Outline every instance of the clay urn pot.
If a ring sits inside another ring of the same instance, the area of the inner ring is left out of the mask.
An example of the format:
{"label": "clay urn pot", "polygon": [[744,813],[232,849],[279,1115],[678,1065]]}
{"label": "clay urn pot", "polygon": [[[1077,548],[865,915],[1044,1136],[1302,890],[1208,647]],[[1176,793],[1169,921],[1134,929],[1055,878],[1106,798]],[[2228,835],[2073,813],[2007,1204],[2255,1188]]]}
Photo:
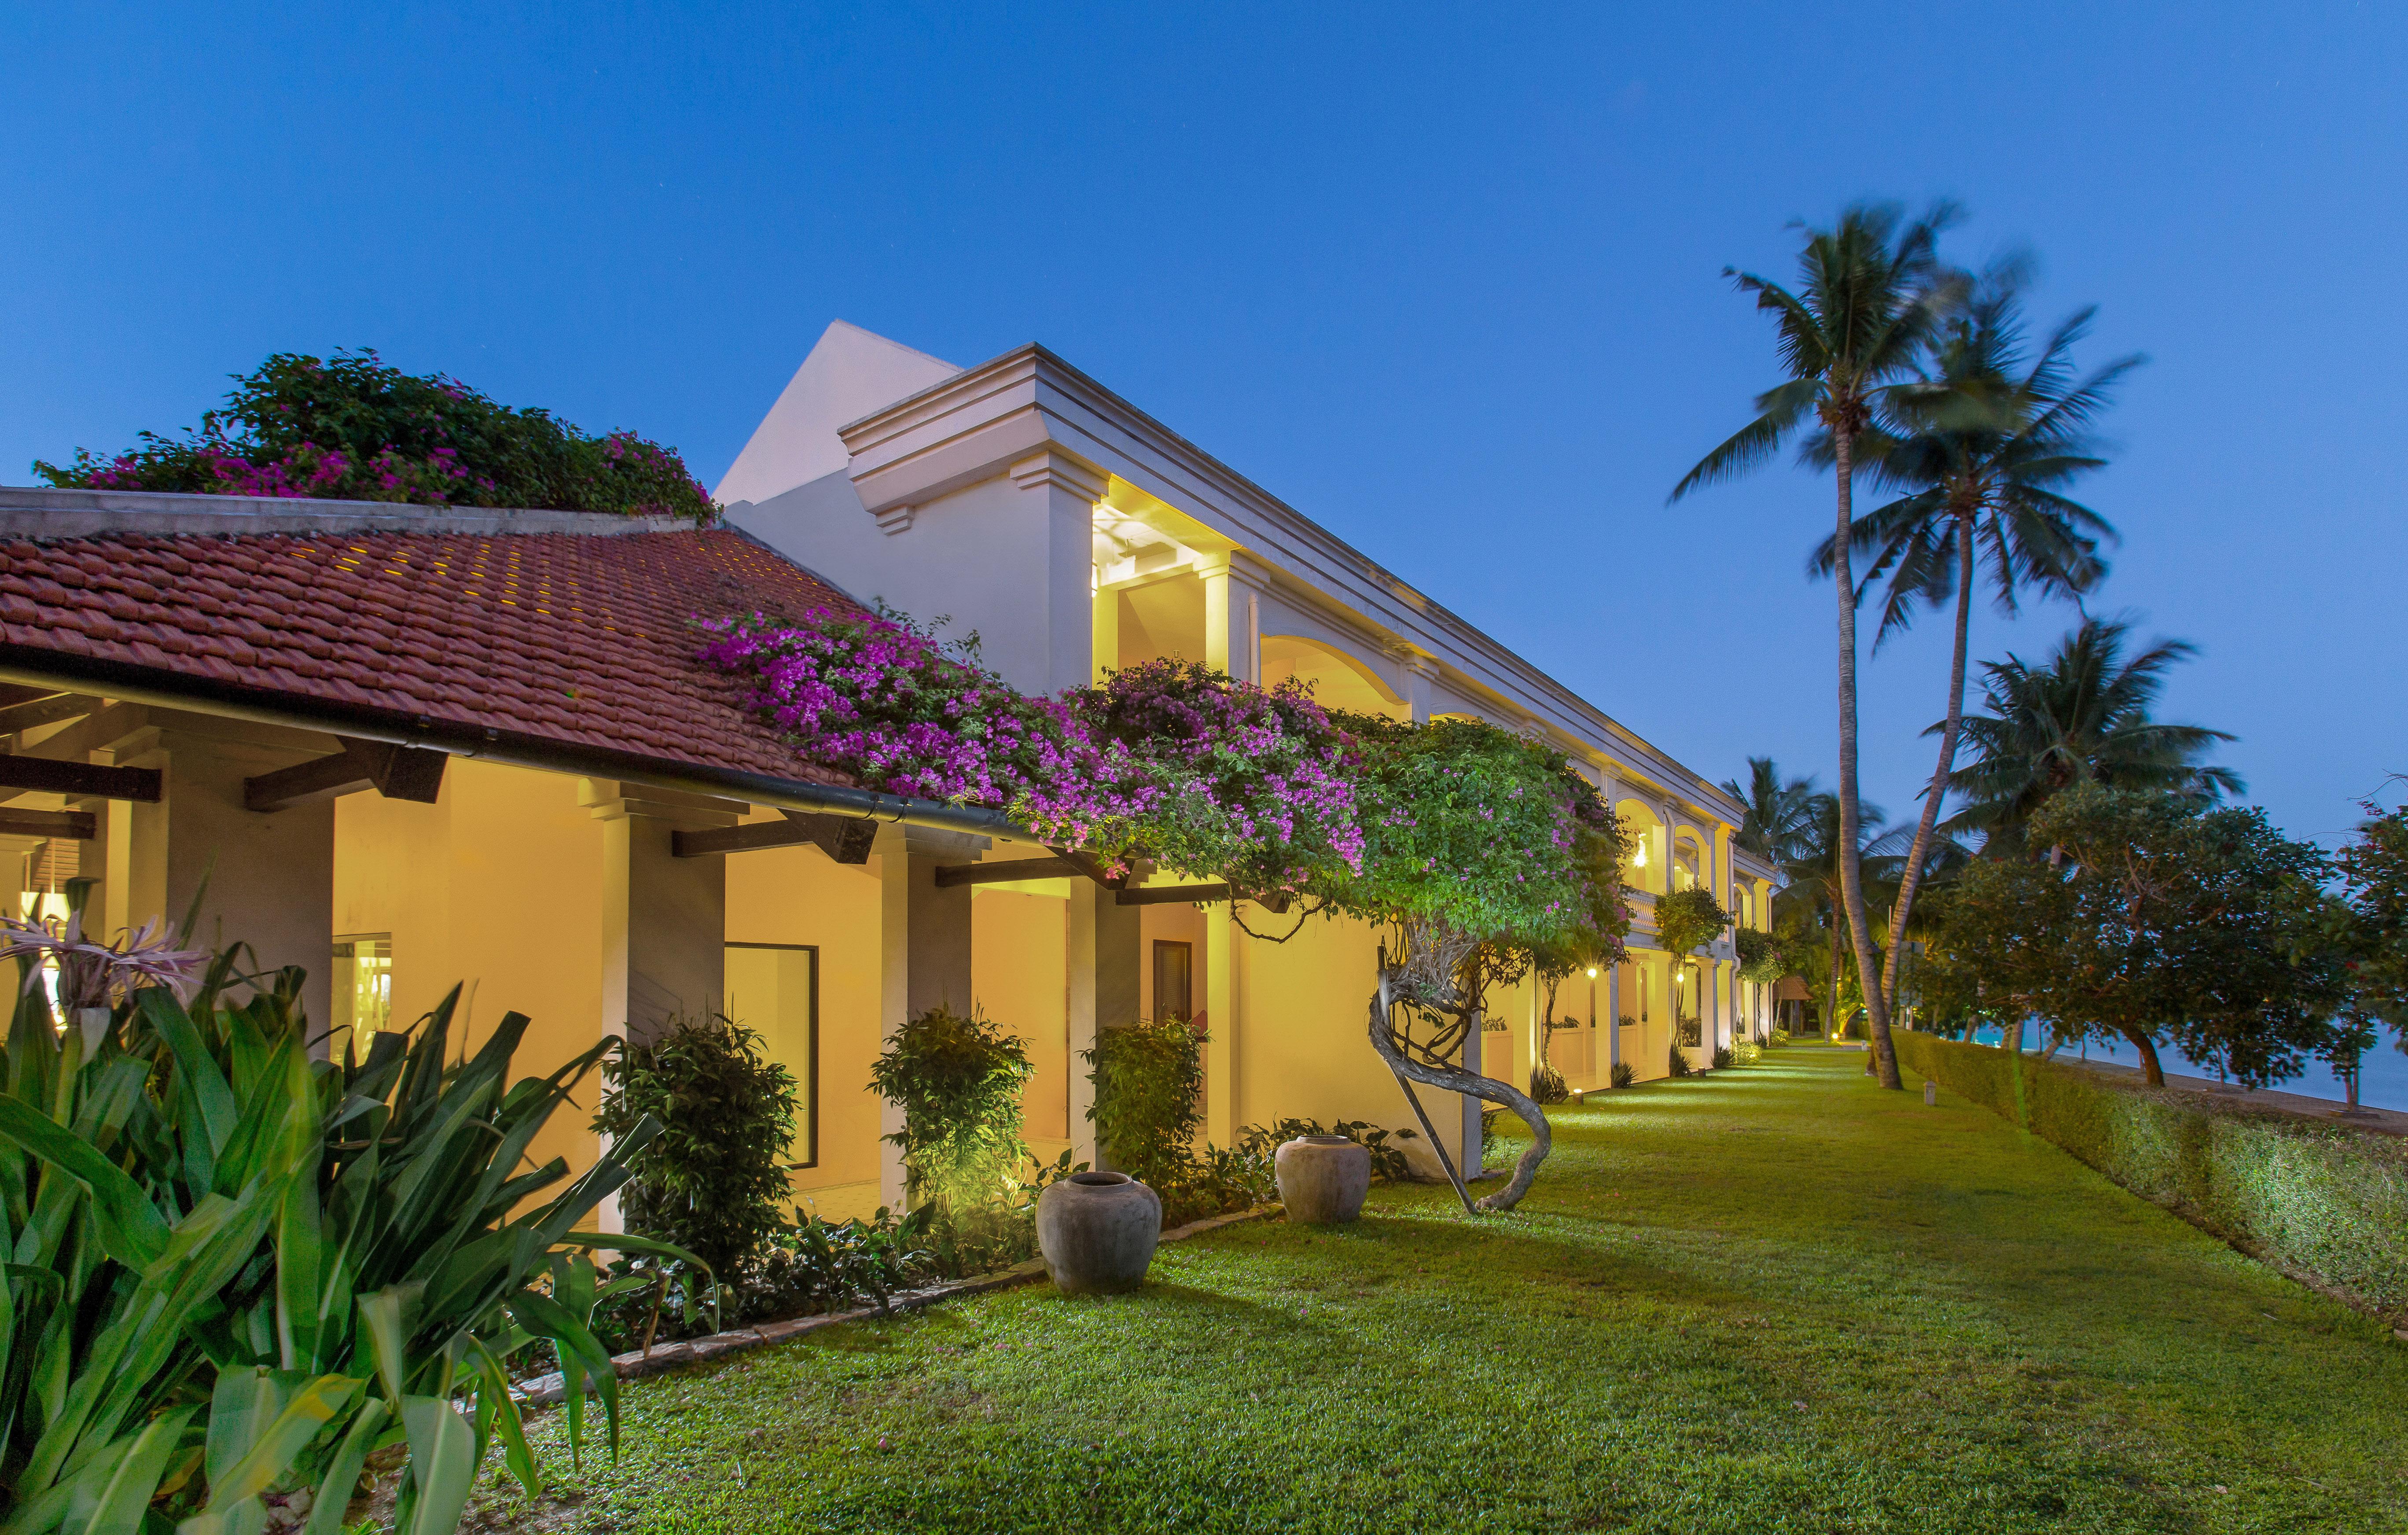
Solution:
{"label": "clay urn pot", "polygon": [[1142,1284],[1161,1231],[1161,1199],[1151,1187],[1120,1172],[1086,1170],[1048,1185],[1038,1201],[1036,1222],[1039,1248],[1054,1284],[1066,1294],[1114,1293],[1134,1289]]}
{"label": "clay urn pot", "polygon": [[1371,1177],[1369,1148],[1343,1136],[1312,1135],[1291,1140],[1278,1147],[1275,1155],[1276,1177],[1283,1204],[1290,1221],[1317,1225],[1338,1224],[1356,1219],[1365,1200]]}

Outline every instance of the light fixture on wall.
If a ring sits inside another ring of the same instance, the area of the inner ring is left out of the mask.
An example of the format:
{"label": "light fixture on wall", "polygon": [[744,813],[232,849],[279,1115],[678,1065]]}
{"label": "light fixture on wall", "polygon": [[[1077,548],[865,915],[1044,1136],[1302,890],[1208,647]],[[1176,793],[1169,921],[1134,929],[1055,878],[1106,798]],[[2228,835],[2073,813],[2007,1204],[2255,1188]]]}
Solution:
{"label": "light fixture on wall", "polygon": [[1632,859],[1633,867],[1638,868],[1645,868],[1647,863],[1646,851],[1643,844],[1636,849]]}
{"label": "light fixture on wall", "polygon": [[1597,978],[1598,974],[1598,970],[1597,967],[1592,966],[1587,968],[1586,973],[1588,978],[1593,980]]}

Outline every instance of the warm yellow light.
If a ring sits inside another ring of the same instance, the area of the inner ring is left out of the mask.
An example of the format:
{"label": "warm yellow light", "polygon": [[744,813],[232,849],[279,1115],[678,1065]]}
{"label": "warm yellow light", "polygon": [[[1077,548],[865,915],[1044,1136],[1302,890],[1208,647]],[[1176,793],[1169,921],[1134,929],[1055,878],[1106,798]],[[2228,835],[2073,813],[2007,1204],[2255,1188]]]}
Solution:
{"label": "warm yellow light", "polygon": [[1596,967],[1588,967],[1586,973],[1588,978],[1593,979],[1597,978],[1598,971]]}
{"label": "warm yellow light", "polygon": [[1633,858],[1633,866],[1639,868],[1645,868],[1647,863],[1646,851],[1644,847],[1641,846],[1635,851]]}

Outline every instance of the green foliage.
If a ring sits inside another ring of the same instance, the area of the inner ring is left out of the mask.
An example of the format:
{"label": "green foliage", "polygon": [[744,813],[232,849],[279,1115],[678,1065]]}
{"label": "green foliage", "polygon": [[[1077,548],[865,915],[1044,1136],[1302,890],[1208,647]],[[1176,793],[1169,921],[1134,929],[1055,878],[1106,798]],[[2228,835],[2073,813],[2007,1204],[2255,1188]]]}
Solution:
{"label": "green foliage", "polygon": [[1365,1146],[1369,1153],[1372,1177],[1383,1182],[1411,1182],[1411,1166],[1402,1147],[1389,1144],[1391,1139],[1401,1141],[1418,1139],[1417,1133],[1410,1128],[1392,1132],[1365,1122],[1341,1120],[1326,1128],[1315,1119],[1286,1117],[1268,1126],[1250,1126],[1240,1133],[1238,1150],[1252,1155],[1273,1158],[1279,1146],[1292,1140],[1309,1136],[1340,1135]]}
{"label": "green foliage", "polygon": [[1713,1050],[1711,1056],[1711,1068],[1717,1070],[1727,1069],[1734,1064],[1733,1051],[1728,1047],[1717,1045]]}
{"label": "green foliage", "polygon": [[1409,724],[1371,715],[1335,715],[1358,744],[1356,797],[1366,840],[1360,874],[1316,887],[1335,909],[1376,922],[1424,922],[1526,951],[1562,947],[1564,967],[1618,959],[1628,921],[1618,875],[1629,850],[1628,834],[1592,786],[1561,753],[1484,722],[1455,718]]}
{"label": "green foliage", "polygon": [[79,449],[71,466],[34,465],[54,485],[162,491],[308,496],[666,515],[709,521],[715,508],[675,452],[624,432],[595,438],[539,409],[506,408],[442,375],[413,377],[382,364],[374,351],[337,352],[328,360],[291,353],[273,354],[252,374],[236,376],[224,406],[205,414],[199,427],[177,439],[144,432],[140,447],[106,461]]}
{"label": "green foliage", "polygon": [[2352,930],[2348,935],[2352,987],[2363,1009],[2391,1025],[2398,1047],[2408,1052],[2408,806],[2372,814],[2358,829],[2358,838],[2334,855],[2333,864],[2342,880]]}
{"label": "green foliage", "polygon": [[1192,1143],[1201,1121],[1200,1096],[1204,1081],[1203,1037],[1185,1022],[1170,1019],[1098,1028],[1094,1045],[1079,1055],[1090,1067],[1095,1094],[1086,1117],[1095,1125],[1100,1150],[1118,1167],[1159,1191],[1193,1158]]}
{"label": "green foliage", "polygon": [[2408,1140],[2250,1111],[2243,1105],[2127,1085],[2086,1070],[2013,1052],[1901,1032],[1898,1041],[1902,1065],[2057,1144],[2116,1183],[2276,1264],[2395,1319],[2408,1315]]}
{"label": "green foliage", "polygon": [[1561,1103],[1570,1099],[1570,1092],[1566,1079],[1545,1060],[1534,1064],[1529,1079],[1528,1095],[1534,1101],[1543,1105]]}
{"label": "green foliage", "polygon": [[1772,933],[1747,927],[1735,929],[1735,940],[1739,964],[1739,979],[1756,984],[1773,984],[1791,972],[1792,965],[1778,938]]}
{"label": "green foliage", "polygon": [[1668,1074],[1673,1078],[1686,1078],[1692,1074],[1692,1068],[1677,1039],[1670,1044],[1668,1055]]}
{"label": "green foliage", "polygon": [[663,1126],[658,1140],[620,1196],[624,1228],[683,1247],[717,1273],[734,1279],[767,1237],[781,1229],[791,1190],[785,1169],[799,1105],[799,1088],[784,1067],[763,1057],[758,1035],[721,1014],[673,1017],[655,1039],[621,1043],[604,1061],[605,1094],[593,1128],[610,1137],[624,1135],[649,1117]]}
{"label": "green foliage", "polygon": [[2030,664],[2011,653],[2004,662],[1984,664],[1984,701],[1990,712],[1968,714],[1961,728],[1971,760],[1952,771],[1947,784],[1960,806],[1950,826],[1984,835],[1985,851],[1996,853],[2050,845],[2028,822],[2050,796],[2077,782],[2173,795],[2204,805],[2243,790],[2243,780],[2232,770],[2204,763],[2216,745],[2235,739],[2225,732],[2157,721],[2152,713],[2173,666],[2196,653],[2187,642],[2160,640],[2128,659],[2128,624],[2088,617],[2042,661]]}
{"label": "green foliage", "polygon": [[1664,894],[1656,899],[1654,912],[1659,945],[1674,956],[1684,956],[1713,940],[1730,924],[1731,918],[1706,888],[1694,887]]}
{"label": "green foliage", "polygon": [[2172,1042],[2189,1058],[2254,1086],[2293,1076],[2324,1042],[2326,1026],[2344,994],[2342,958],[2329,948],[2330,911],[2319,882],[2327,866],[2317,848],[2280,837],[2258,810],[2204,810],[2190,797],[2082,783],[2052,796],[2030,818],[2030,846],[2053,854],[1985,858],[1967,870],[1950,897],[1944,943],[1952,961],[1971,975],[1974,1006],[2044,1018],[2057,1038],[2121,1037],[2141,1051],[2154,1076],[2158,1047]]}
{"label": "green foliage", "polygon": [[904,1128],[885,1139],[901,1147],[910,1193],[944,1205],[968,1208],[996,1203],[1015,1186],[1015,1172],[1030,1155],[1022,1138],[1022,1093],[1035,1070],[1022,1041],[974,1010],[967,1017],[940,1005],[909,1020],[871,1066],[871,1083],[880,1095],[904,1111]]}
{"label": "green foliage", "polygon": [[1625,1061],[1616,1061],[1610,1067],[1610,1084],[1615,1088],[1626,1088],[1633,1085],[1635,1079],[1635,1069],[1631,1063]]}
{"label": "green foliage", "polygon": [[311,1535],[335,1529],[368,1453],[407,1445],[397,1528],[408,1535],[452,1528],[492,1441],[531,1497],[541,1484],[501,1361],[539,1338],[551,1341],[576,1382],[571,1443],[580,1437],[587,1382],[600,1397],[617,1446],[617,1382],[585,1322],[602,1293],[574,1225],[618,1186],[658,1127],[642,1123],[580,1179],[559,1159],[529,1169],[523,1153],[600,1054],[590,1051],[545,1078],[509,1082],[509,1059],[530,1021],[509,1012],[473,1056],[446,1063],[457,988],[414,1032],[379,1034],[366,1059],[311,1060],[296,968],[237,1005],[234,950],[213,966],[189,1009],[164,987],[135,990],[96,1036],[53,1026],[38,991],[22,996],[0,1068],[0,1237],[15,1257],[0,1280],[0,1404],[11,1532],[134,1530],[150,1515],[195,1534],[258,1527],[264,1498],[312,1493]]}

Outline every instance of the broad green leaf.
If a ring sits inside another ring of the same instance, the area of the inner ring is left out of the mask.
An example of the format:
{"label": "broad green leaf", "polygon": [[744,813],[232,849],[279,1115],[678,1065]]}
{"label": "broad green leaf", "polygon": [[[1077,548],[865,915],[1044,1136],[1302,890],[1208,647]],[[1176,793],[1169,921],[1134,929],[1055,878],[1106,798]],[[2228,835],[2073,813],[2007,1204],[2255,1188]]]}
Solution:
{"label": "broad green leaf", "polygon": [[489,1414],[502,1444],[506,1465],[531,1501],[539,1497],[541,1490],[540,1471],[532,1448],[527,1440],[520,1409],[511,1393],[509,1372],[498,1358],[480,1341],[476,1345],[479,1384],[477,1400],[480,1417]]}
{"label": "broad green leaf", "polygon": [[371,1398],[361,1405],[315,1492],[311,1513],[301,1535],[340,1535],[349,1502],[365,1463],[387,1420],[390,1412],[384,1401]]}
{"label": "broad green leaf", "polygon": [[335,1420],[366,1383],[344,1375],[327,1375],[297,1384],[272,1420],[252,1423],[250,1443],[238,1461],[222,1470],[218,1468],[215,1406],[212,1402],[210,1496],[208,1511],[213,1513],[259,1496],[288,1471],[299,1455],[327,1424]]}
{"label": "broad green leaf", "polygon": [[410,1298],[405,1287],[394,1287],[358,1298],[357,1306],[361,1327],[370,1343],[378,1374],[389,1404],[397,1406],[403,1401],[408,1371],[404,1312]]}
{"label": "broad green leaf", "polygon": [[79,1183],[89,1194],[93,1220],[105,1252],[115,1261],[138,1271],[156,1259],[168,1244],[168,1225],[136,1182],[91,1145],[53,1121],[13,1097],[0,1097],[0,1135]]}
{"label": "broad green leaf", "polygon": [[80,1535],[134,1535],[141,1528],[149,1505],[192,1417],[199,1409],[185,1406],[160,1415],[121,1446],[113,1445],[87,1470],[80,1483],[96,1492],[95,1503],[82,1524]]}
{"label": "broad green leaf", "polygon": [[472,1489],[476,1469],[473,1431],[468,1422],[444,1398],[408,1397],[402,1400],[402,1415],[409,1446],[411,1478],[416,1485],[416,1497],[405,1522],[396,1528],[394,1535],[452,1535]]}

